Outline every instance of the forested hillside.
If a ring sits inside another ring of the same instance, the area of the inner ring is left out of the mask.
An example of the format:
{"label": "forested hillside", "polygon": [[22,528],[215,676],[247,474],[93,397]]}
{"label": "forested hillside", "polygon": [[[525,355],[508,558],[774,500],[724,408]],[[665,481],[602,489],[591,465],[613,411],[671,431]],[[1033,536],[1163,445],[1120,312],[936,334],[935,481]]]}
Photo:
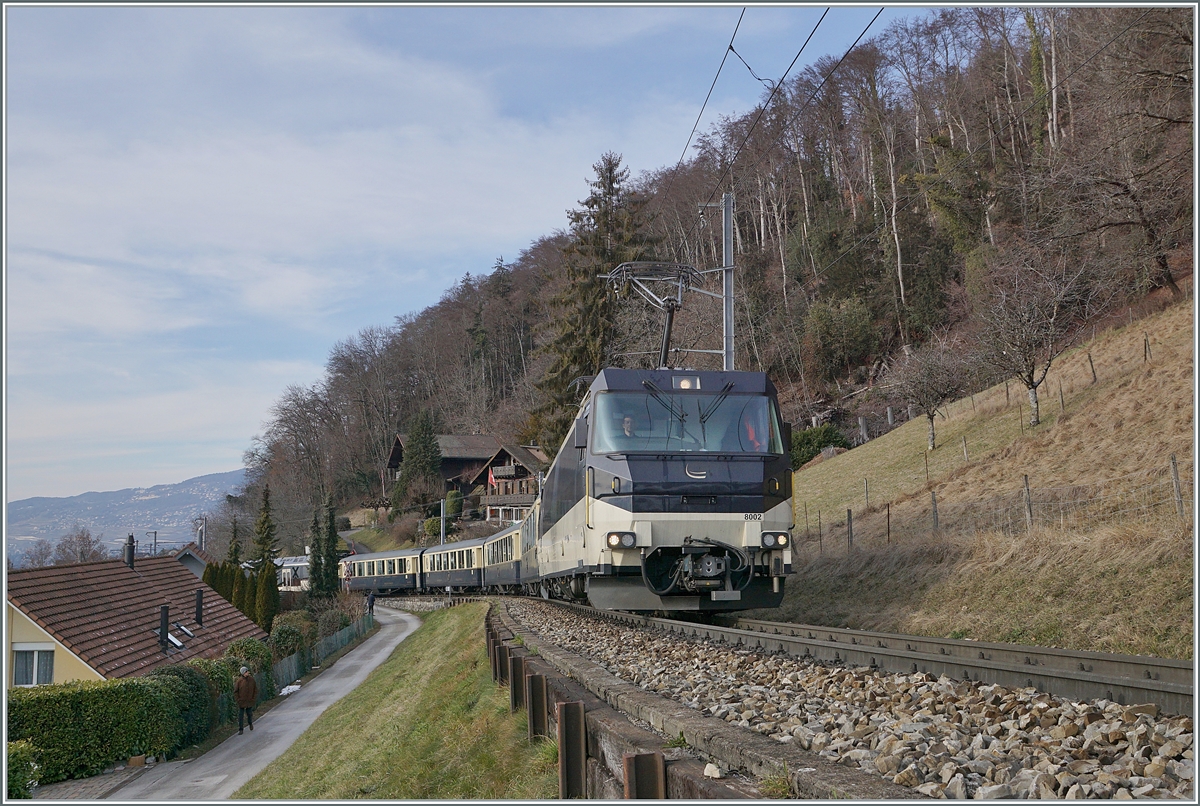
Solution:
{"label": "forested hillside", "polygon": [[[1156,288],[1179,296],[1179,280],[1192,272],[1193,16],[1191,8],[946,8],[900,21],[868,38],[842,58],[826,58],[764,90],[760,106],[708,128],[681,163],[633,176],[615,151],[601,155],[562,231],[547,234],[515,257],[461,278],[436,306],[368,327],[332,347],[322,381],[284,391],[246,457],[251,480],[243,499],[231,499],[209,524],[214,547],[231,515],[249,523],[260,486],[270,483],[285,546],[300,547],[315,507],[328,499],[341,506],[391,498],[405,504],[383,471],[394,437],[423,412],[443,432],[488,432],[555,451],[580,390],[570,382],[606,366],[647,366],[656,360],[662,316],[634,295],[608,288],[596,277],[624,261],[655,259],[710,269],[721,264],[720,211],[697,212],[730,191],[734,196],[736,368],[767,371],[780,388],[785,417],[803,427],[816,416],[849,426],[861,406],[911,405],[924,414],[954,396],[1009,378],[1025,388],[1036,420],[1037,391],[1054,356],[1107,311],[1135,304]],[[671,364],[719,368],[719,356],[688,351],[721,347],[720,302],[690,293],[676,319]]]}

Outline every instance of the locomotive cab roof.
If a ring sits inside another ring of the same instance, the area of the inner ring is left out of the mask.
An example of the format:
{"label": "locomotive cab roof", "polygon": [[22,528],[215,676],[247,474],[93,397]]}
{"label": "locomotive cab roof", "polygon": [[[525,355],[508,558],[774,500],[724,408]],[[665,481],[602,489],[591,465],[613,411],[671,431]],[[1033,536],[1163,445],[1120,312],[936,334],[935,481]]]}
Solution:
{"label": "locomotive cab roof", "polygon": [[756,372],[675,369],[638,370],[633,369],[605,368],[595,377],[590,386],[590,391],[644,391],[646,380],[663,391],[676,390],[720,393],[728,383],[733,383],[731,392],[776,395],[776,389],[766,373]]}

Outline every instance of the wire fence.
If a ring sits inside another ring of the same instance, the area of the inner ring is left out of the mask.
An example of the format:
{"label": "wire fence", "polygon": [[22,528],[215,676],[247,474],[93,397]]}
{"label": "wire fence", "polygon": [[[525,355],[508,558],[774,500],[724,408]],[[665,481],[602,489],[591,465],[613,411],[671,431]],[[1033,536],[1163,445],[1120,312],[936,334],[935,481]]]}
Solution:
{"label": "wire fence", "polygon": [[806,512],[804,532],[797,534],[797,555],[818,555],[861,547],[901,543],[926,535],[973,536],[979,533],[997,533],[1011,536],[1044,528],[1083,530],[1107,524],[1174,520],[1189,524],[1194,516],[1195,467],[1192,461],[1179,462],[1172,456],[1168,464],[1095,483],[1054,487],[1033,487],[1024,475],[1018,490],[979,501],[938,499],[937,490],[930,489],[925,497],[893,513],[890,502],[858,512],[844,510],[835,518],[826,513],[823,526],[820,512],[811,520]]}
{"label": "wire fence", "polygon": [[1194,467],[1192,463],[1173,462],[1171,466],[1152,469],[1094,484],[1047,488],[1027,488],[982,502],[959,528],[966,527],[973,531],[990,531],[1012,534],[1040,527],[1075,528],[1132,520],[1146,520],[1174,512],[1183,520],[1191,519],[1194,508]]}

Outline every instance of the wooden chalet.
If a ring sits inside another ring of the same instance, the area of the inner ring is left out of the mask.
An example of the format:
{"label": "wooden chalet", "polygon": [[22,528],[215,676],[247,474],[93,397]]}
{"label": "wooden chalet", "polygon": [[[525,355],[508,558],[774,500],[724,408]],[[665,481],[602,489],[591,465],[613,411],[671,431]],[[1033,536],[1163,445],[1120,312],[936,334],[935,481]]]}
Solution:
{"label": "wooden chalet", "polygon": [[539,476],[549,465],[548,458],[539,447],[503,444],[469,480],[472,491],[483,486],[478,505],[485,513],[486,520],[502,525],[518,522],[528,514],[539,491]]}

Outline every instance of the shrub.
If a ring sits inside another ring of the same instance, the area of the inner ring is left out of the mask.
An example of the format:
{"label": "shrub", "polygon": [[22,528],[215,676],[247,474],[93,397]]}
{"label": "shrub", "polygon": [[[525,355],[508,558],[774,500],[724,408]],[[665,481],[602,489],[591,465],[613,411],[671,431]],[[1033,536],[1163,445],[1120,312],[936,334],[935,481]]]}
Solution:
{"label": "shrub", "polygon": [[348,531],[352,528],[350,520],[348,516],[338,516],[335,520],[335,527],[338,532]]}
{"label": "shrub", "polygon": [[317,626],[315,620],[309,616],[310,605],[303,610],[291,610],[278,614],[275,619],[273,630],[282,625],[288,625],[297,629],[303,638],[304,646],[311,646],[317,640]]}
{"label": "shrub", "polygon": [[440,536],[441,532],[441,519],[440,516],[426,519],[423,524],[423,531],[425,536],[430,537]]}
{"label": "shrub", "polygon": [[186,687],[177,677],[136,677],[102,681],[81,681],[15,689],[8,691],[8,731],[11,740],[30,740],[39,748],[40,782],[45,783],[99,774],[111,761],[141,753],[161,756],[181,746],[185,725],[178,698],[184,698]]}
{"label": "shrub", "polygon": [[[234,675],[236,671],[227,659],[211,659],[193,658],[186,663],[201,672],[205,678],[209,694],[209,711],[210,727],[220,724],[232,718],[236,714],[233,698]],[[224,710],[220,708],[222,704],[220,698],[225,695]]]}
{"label": "shrub", "polygon": [[197,668],[187,665],[167,665],[154,668],[144,676],[148,678],[172,678],[180,682],[180,686],[177,695],[180,713],[184,726],[184,733],[181,741],[182,745],[195,744],[206,739],[211,726],[209,685],[205,674]]}
{"label": "shrub", "polygon": [[820,426],[793,432],[791,449],[793,469],[798,469],[814,458],[826,447],[833,446],[848,449],[852,447],[850,443],[838,428],[831,424],[825,424]]}
{"label": "shrub", "polygon": [[[237,666],[246,665],[253,674],[263,673],[263,682],[260,693],[260,698],[264,700],[274,697],[276,692],[271,668],[273,659],[272,651],[266,643],[255,638],[247,637],[233,641],[226,650],[225,654],[226,658],[234,659]],[[237,668],[233,672],[237,674]]]}
{"label": "shrub", "polygon": [[335,633],[351,625],[351,619],[346,613],[338,609],[329,609],[320,616],[318,623],[318,633],[321,638],[326,637]]}
{"label": "shrub", "polygon": [[456,517],[462,514],[463,507],[463,497],[461,492],[457,490],[451,490],[446,497],[446,513],[447,517]]}
{"label": "shrub", "polygon": [[38,783],[37,779],[39,766],[37,762],[38,751],[36,746],[28,740],[7,742],[7,763],[8,769],[7,798],[12,799],[27,799],[31,797],[31,788]]}
{"label": "shrub", "polygon": [[284,623],[278,623],[278,618],[276,623],[273,627],[270,639],[270,644],[276,660],[281,660],[303,649],[305,645],[304,636],[296,626]]}

